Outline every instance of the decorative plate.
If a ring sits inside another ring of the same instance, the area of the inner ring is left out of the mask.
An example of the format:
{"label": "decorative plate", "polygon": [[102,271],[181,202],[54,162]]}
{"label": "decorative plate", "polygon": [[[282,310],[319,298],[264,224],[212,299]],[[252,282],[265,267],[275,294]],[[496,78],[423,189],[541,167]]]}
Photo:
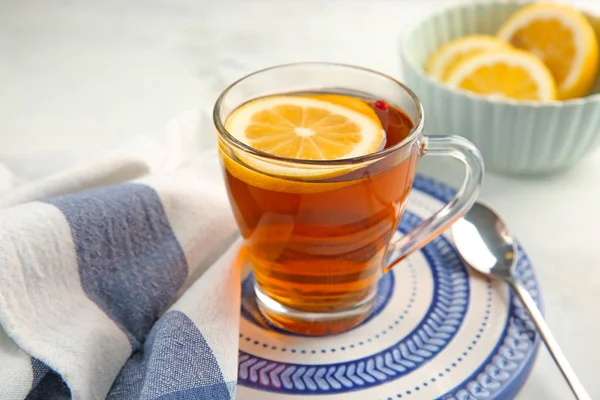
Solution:
{"label": "decorative plate", "polygon": [[[238,400],[299,399],[388,400],[392,399],[423,400],[512,399],[524,384],[530,372],[539,342],[539,337],[526,312],[502,282],[488,280],[468,270],[453,247],[450,235],[446,233],[397,266],[380,280],[376,306],[371,316],[359,326],[345,333],[322,337],[311,337],[289,334],[271,326],[261,317],[254,300],[252,274],[243,280],[238,383]],[[454,189],[424,176],[417,176],[399,231],[406,232],[443,205],[454,195]],[[538,303],[540,299],[538,284],[529,260],[519,246],[516,273]]]}

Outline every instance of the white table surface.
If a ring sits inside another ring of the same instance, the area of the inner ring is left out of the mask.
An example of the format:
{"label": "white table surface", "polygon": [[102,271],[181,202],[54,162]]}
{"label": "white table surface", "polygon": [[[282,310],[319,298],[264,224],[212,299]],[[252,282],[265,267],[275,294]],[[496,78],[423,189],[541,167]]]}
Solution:
{"label": "white table surface", "polygon": [[[181,110],[199,108],[210,109],[217,94],[232,79],[258,68],[284,62],[314,60],[346,62],[373,68],[401,78],[397,49],[398,38],[404,27],[417,16],[447,5],[449,1],[366,0],[296,1],[137,0],[133,1],[5,0],[0,2],[0,159],[8,160],[22,154],[52,152],[66,159],[76,159],[90,149],[98,150],[119,145],[136,134],[159,130]],[[560,175],[523,179],[487,174],[481,197],[500,211],[533,260],[542,284],[548,321],[562,347],[593,398],[600,398],[600,381],[597,377],[597,363],[600,359],[599,333],[600,277],[600,152],[596,152],[574,168]],[[568,399],[572,396],[545,349],[541,349],[534,371],[517,399]],[[428,174],[454,182],[462,169],[453,164],[424,159],[420,168]],[[584,7],[600,9],[600,5],[588,0]]]}

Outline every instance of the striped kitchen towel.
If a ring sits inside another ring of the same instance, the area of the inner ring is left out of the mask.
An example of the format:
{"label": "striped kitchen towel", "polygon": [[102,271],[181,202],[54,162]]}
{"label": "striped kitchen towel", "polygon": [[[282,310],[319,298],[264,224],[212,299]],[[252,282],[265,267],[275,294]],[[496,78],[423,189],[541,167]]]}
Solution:
{"label": "striped kitchen towel", "polygon": [[17,188],[7,188],[7,179],[0,197],[0,399],[235,399],[239,324],[240,280],[236,257],[236,229],[226,197],[214,150],[193,158],[199,144],[188,140],[198,134],[201,118],[187,114],[170,125],[166,143],[141,142],[65,171],[59,171],[34,182],[26,183],[11,171],[10,182],[16,182]]}

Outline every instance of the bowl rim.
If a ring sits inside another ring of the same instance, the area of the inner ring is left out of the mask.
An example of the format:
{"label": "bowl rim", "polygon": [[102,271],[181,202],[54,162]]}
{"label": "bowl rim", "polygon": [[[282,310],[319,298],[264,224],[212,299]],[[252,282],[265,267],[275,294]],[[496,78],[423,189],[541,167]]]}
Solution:
{"label": "bowl rim", "polygon": [[[595,93],[588,96],[566,100],[555,100],[547,102],[528,100],[521,100],[494,98],[475,94],[465,90],[448,86],[428,75],[407,50],[408,40],[416,30],[422,27],[425,23],[454,10],[464,9],[466,10],[481,7],[524,5],[534,3],[537,1],[523,0],[495,0],[491,1],[477,0],[475,2],[447,5],[443,9],[428,13],[418,18],[407,27],[400,36],[400,56],[404,61],[404,65],[408,65],[417,75],[421,79],[426,81],[437,89],[449,92],[455,95],[474,101],[482,101],[488,103],[514,107],[543,108],[556,108],[568,106],[571,107],[584,106],[590,103],[600,101],[600,93]],[[595,79],[600,79],[600,68]],[[588,12],[582,12],[587,15],[592,15]]]}

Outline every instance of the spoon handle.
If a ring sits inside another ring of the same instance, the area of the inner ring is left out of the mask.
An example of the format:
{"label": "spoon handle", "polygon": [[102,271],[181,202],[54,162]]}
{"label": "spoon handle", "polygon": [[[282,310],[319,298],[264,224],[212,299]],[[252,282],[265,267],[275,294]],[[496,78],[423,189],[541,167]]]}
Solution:
{"label": "spoon handle", "polygon": [[531,318],[547,347],[550,353],[577,399],[582,400],[591,400],[591,399],[576,375],[556,341],[535,302],[525,287],[517,280],[513,278],[506,279],[517,296],[529,313]]}

